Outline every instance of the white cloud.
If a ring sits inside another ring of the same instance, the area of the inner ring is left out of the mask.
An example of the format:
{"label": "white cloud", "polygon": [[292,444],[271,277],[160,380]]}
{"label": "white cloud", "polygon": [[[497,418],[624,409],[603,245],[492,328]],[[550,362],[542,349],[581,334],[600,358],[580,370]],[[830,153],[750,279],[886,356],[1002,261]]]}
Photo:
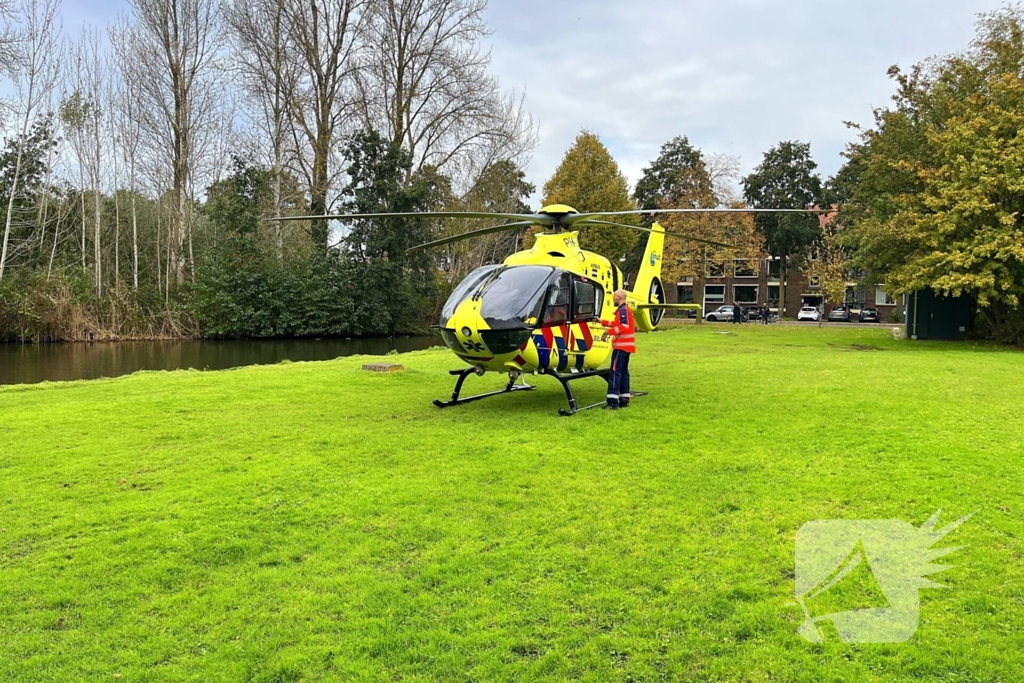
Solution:
{"label": "white cloud", "polygon": [[1000,0],[863,0],[855,3],[814,0],[639,0],[629,3],[608,1],[571,3],[534,0],[492,0],[487,14],[492,30],[492,70],[505,87],[526,91],[526,106],[539,122],[541,138],[528,174],[540,189],[582,127],[599,134],[633,183],[664,142],[681,133],[707,152],[721,152],[740,156],[744,172],[751,170],[770,146],[788,138],[809,141],[823,175],[832,175],[842,163],[841,152],[852,136],[843,121],[870,123],[872,108],[886,105],[894,89],[885,72],[894,62],[907,67],[929,56],[964,49],[973,36],[975,14],[999,8]]}

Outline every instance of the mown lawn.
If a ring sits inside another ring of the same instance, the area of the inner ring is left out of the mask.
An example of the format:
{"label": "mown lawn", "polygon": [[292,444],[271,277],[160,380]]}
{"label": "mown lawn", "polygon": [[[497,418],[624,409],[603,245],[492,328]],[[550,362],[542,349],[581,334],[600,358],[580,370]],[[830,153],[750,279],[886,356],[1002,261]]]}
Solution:
{"label": "mown lawn", "polygon": [[[1024,673],[1024,353],[960,344],[894,342],[887,330],[705,325],[642,336],[632,367],[635,387],[653,392],[627,411],[556,416],[564,399],[557,383],[538,377],[539,390],[439,411],[429,401],[450,394],[450,354],[433,350],[401,356],[405,373],[377,376],[359,370],[365,358],[209,372],[144,373],[112,380],[0,388],[0,681],[200,681],[457,680],[1016,681]],[[949,588],[922,590],[921,627],[908,643],[887,645],[810,644],[796,634],[804,616],[794,601],[794,539],[801,524],[818,519],[902,519],[919,526],[941,506],[943,522],[981,510],[942,544],[967,546],[944,560],[956,567],[934,577]],[[605,388],[596,380],[581,391],[587,402],[600,400]],[[470,386],[498,386],[493,375]]]}

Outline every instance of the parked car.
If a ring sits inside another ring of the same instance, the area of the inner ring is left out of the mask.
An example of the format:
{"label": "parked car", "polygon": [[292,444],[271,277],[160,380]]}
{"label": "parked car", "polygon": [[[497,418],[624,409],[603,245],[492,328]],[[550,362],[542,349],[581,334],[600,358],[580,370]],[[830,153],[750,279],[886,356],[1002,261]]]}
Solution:
{"label": "parked car", "polygon": [[880,318],[878,310],[875,308],[869,308],[865,307],[860,312],[858,318],[859,322],[869,322],[876,323],[880,322]]}
{"label": "parked car", "polygon": [[[740,315],[743,316],[743,312],[741,308],[733,305],[723,305],[714,310],[709,312],[704,316],[706,321],[710,322],[723,321],[733,321],[735,313],[734,309],[739,309]],[[745,317],[741,317],[741,320],[745,320]]]}
{"label": "parked car", "polygon": [[819,310],[813,306],[803,306],[798,313],[797,318],[798,321],[811,321],[816,322],[820,320],[821,315]]}
{"label": "parked car", "polygon": [[850,307],[845,305],[832,307],[827,319],[830,322],[851,322],[851,314]]}

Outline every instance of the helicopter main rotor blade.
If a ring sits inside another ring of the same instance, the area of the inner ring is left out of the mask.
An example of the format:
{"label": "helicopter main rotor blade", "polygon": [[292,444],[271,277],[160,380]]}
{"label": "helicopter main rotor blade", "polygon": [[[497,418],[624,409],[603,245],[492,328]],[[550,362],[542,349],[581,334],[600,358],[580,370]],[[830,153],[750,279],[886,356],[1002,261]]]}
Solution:
{"label": "helicopter main rotor blade", "polygon": [[[653,228],[623,224],[600,220],[594,220],[589,220],[576,222],[573,227],[579,226],[584,227],[591,225],[597,225],[621,227],[648,233],[654,232]],[[684,240],[707,244],[730,249],[740,249],[737,246],[696,237],[683,233],[663,231],[666,236],[676,237]]]}
{"label": "helicopter main rotor blade", "polygon": [[815,214],[832,213],[835,209],[768,209],[746,208],[735,209],[731,208],[698,209],[689,208],[687,209],[651,209],[571,214],[562,219],[563,223],[570,226],[586,220],[607,217],[629,215],[682,214],[712,214],[719,213],[726,214],[730,213],[747,214],[770,213],[790,213]]}
{"label": "helicopter main rotor blade", "polygon": [[334,214],[297,216],[263,219],[269,221],[316,220],[320,219],[333,220],[347,220],[375,218],[484,218],[506,220],[525,221],[529,220],[533,224],[548,226],[554,225],[555,221],[551,216],[540,214],[497,213],[487,212],[390,212],[388,213],[351,214]]}
{"label": "helicopter main rotor blade", "polygon": [[536,222],[531,220],[527,220],[517,222],[490,227],[472,231],[418,245],[407,249],[405,253],[409,253],[456,242],[475,237],[518,228],[534,226]]}

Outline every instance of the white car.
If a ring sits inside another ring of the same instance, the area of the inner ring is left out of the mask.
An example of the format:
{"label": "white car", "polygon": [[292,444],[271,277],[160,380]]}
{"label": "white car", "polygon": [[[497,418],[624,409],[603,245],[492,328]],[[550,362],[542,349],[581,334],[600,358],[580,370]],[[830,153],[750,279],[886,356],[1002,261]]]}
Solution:
{"label": "white car", "polygon": [[803,306],[798,313],[797,318],[798,321],[811,321],[816,322],[820,320],[820,313],[817,308],[810,306]]}

